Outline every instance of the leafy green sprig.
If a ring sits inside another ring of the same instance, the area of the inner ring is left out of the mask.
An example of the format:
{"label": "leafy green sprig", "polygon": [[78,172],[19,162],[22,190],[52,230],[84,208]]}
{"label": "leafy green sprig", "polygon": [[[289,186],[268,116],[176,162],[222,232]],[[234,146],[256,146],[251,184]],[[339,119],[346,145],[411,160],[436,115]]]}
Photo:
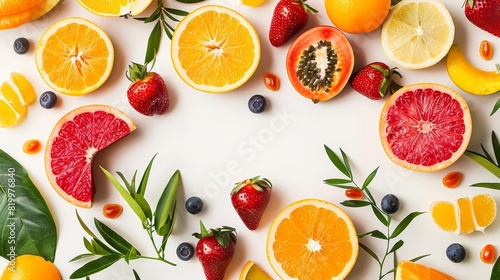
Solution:
{"label": "leafy green sprig", "polygon": [[[379,280],[391,273],[395,273],[397,266],[397,261],[396,252],[403,246],[404,241],[400,239],[395,242],[394,241],[409,225],[415,218],[426,212],[413,212],[409,214],[394,227],[390,225],[393,221],[392,217],[381,210],[377,204],[371,192],[368,187],[376,175],[379,167],[378,167],[370,173],[361,186],[355,182],[348,157],[341,148],[341,157],[337,156],[330,148],[325,145],[324,147],[329,158],[334,165],[347,178],[334,178],[323,180],[328,185],[343,189],[350,189],[354,188],[360,190],[366,199],[365,200],[357,199],[346,200],[340,203],[344,206],[353,208],[370,207],[375,216],[385,227],[385,233],[377,229],[357,235],[359,239],[369,236],[386,241],[386,246],[383,255],[379,257],[375,252],[362,242],[359,242],[360,247],[372,257],[379,264]],[[384,265],[387,259],[392,254],[393,256],[393,268],[384,273]],[[421,255],[410,261],[416,261],[429,255]]]}
{"label": "leafy green sprig", "polygon": [[[139,219],[147,233],[157,255],[154,257],[141,255],[137,248],[132,245],[119,234],[115,231],[94,217],[94,223],[96,228],[102,239],[92,232],[89,228],[83,221],[77,211],[76,215],[81,226],[91,239],[84,238],[84,245],[88,252],[77,256],[71,260],[71,262],[91,257],[99,257],[78,268],[70,277],[70,279],[77,279],[89,276],[105,269],[123,258],[128,264],[131,260],[140,259],[147,259],[160,261],[174,266],[177,265],[165,259],[165,252],[168,239],[172,232],[175,220],[177,204],[176,195],[180,179],[180,173],[178,170],[172,175],[158,201],[154,213],[145,197],[146,189],[155,155],[150,161],[137,187],[136,182],[137,170],[129,182],[121,172],[116,172],[124,183],[125,187],[109,172],[101,166],[102,170]],[[157,242],[157,237],[161,238],[161,242]]]}
{"label": "leafy green sprig", "polygon": [[[491,140],[492,141],[493,155],[491,155],[481,143],[481,147],[483,154],[477,152],[466,150],[465,155],[473,160],[498,178],[500,178],[500,143],[494,131],[492,131]],[[481,183],[476,183],[470,186],[472,187],[479,187],[500,190],[500,182],[485,182]]]}

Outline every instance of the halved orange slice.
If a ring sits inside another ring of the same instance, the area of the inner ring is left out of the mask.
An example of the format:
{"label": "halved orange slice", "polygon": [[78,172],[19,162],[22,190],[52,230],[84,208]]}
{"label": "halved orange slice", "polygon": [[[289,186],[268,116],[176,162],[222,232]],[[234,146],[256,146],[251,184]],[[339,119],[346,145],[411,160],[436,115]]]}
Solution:
{"label": "halved orange slice", "polygon": [[415,279],[422,280],[454,280],[456,279],[444,273],[433,268],[428,267],[424,265],[409,261],[401,261],[397,267],[395,280],[417,280]]}
{"label": "halved orange slice", "polygon": [[268,274],[259,266],[255,263],[253,261],[249,260],[244,266],[240,274],[239,280],[273,280],[273,278]]}

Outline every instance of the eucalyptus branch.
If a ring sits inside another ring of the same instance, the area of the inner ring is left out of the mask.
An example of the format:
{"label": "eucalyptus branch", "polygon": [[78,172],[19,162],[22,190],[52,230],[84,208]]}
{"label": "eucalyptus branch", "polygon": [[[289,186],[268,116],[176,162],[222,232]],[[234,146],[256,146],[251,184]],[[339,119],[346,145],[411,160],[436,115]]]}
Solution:
{"label": "eucalyptus branch", "polygon": [[[473,160],[494,175],[500,179],[500,144],[498,139],[494,131],[492,131],[491,139],[493,151],[492,156],[481,143],[481,147],[483,154],[473,151],[467,150],[464,154]],[[472,187],[479,187],[500,190],[500,182],[485,182],[481,183],[476,183],[470,186]]]}
{"label": "eucalyptus branch", "polygon": [[[413,212],[409,214],[394,227],[391,224],[393,220],[391,215],[387,214],[380,209],[371,192],[368,187],[376,175],[379,167],[375,169],[367,176],[362,185],[359,185],[355,182],[348,156],[340,148],[341,158],[328,147],[324,146],[327,154],[331,161],[338,170],[348,178],[335,178],[323,180],[328,185],[343,189],[354,189],[362,192],[364,199],[352,199],[341,202],[342,205],[346,207],[357,208],[369,206],[376,217],[385,227],[385,233],[377,229],[357,235],[359,239],[369,236],[379,239],[384,240],[386,244],[384,254],[380,257],[364,243],[359,242],[359,246],[375,260],[379,266],[379,280],[390,274],[396,272],[397,264],[396,252],[404,245],[404,241],[400,239],[395,242],[394,241],[409,225],[415,218],[426,212]],[[393,267],[391,270],[384,272],[384,265],[387,259],[392,253],[393,257]],[[429,255],[425,255],[412,259],[413,262]]]}
{"label": "eucalyptus branch", "polygon": [[[134,246],[115,231],[94,217],[95,226],[99,233],[102,239],[92,232],[79,216],[78,211],[76,215],[81,226],[91,239],[84,238],[84,244],[88,252],[75,257],[70,261],[75,261],[91,257],[98,257],[87,263],[73,273],[69,279],[76,279],[85,277],[101,271],[112,265],[122,259],[128,263],[132,260],[141,259],[156,260],[175,266],[176,264],[165,259],[165,255],[166,243],[173,229],[176,213],[176,194],[180,179],[180,171],[175,171],[166,186],[157,203],[156,208],[153,215],[150,205],[145,198],[145,194],[153,162],[156,156],[156,154],[150,161],[144,173],[138,186],[136,186],[136,180],[137,170],[129,182],[122,173],[117,172],[118,176],[123,180],[124,185],[120,184],[116,178],[105,169],[100,167],[110,181],[134,212],[141,222],[143,228],[147,233],[157,256],[144,256]],[[162,238],[160,245],[155,241],[156,237]],[[140,279],[135,271],[136,279]]]}

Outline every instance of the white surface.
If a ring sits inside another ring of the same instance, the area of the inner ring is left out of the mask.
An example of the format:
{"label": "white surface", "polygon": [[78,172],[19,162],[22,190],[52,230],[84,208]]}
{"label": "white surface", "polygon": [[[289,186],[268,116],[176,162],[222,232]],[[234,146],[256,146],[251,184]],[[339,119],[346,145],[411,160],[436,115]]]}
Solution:
{"label": "white surface", "polygon": [[[252,259],[275,277],[266,257],[265,246],[267,230],[273,219],[283,207],[296,200],[308,197],[319,198],[338,203],[346,199],[342,190],[325,185],[321,180],[341,176],[328,159],[323,148],[324,143],[336,151],[341,147],[350,157],[356,180],[360,183],[375,167],[380,166],[379,172],[370,189],[379,201],[386,193],[394,193],[400,198],[402,206],[394,218],[398,222],[411,211],[427,211],[431,201],[450,200],[479,193],[491,193],[498,201],[500,192],[467,187],[472,183],[499,180],[465,156],[446,170],[428,174],[403,170],[389,160],[382,149],[378,134],[378,120],[383,101],[372,101],[358,94],[347,85],[341,94],[327,102],[315,104],[296,93],[289,83],[285,69],[285,58],[290,42],[279,48],[271,47],[267,35],[275,1],[268,1],[256,8],[243,6],[237,0],[209,1],[188,5],[167,0],[167,5],[190,11],[200,5],[215,3],[231,7],[246,16],[255,27],[261,39],[262,53],[261,62],[255,74],[247,84],[233,92],[215,95],[195,91],[182,82],[171,65],[168,38],[164,36],[155,69],[165,78],[172,104],[164,116],[146,117],[134,111],[127,102],[126,91],[129,84],[125,72],[130,61],[143,62],[148,35],[153,25],[120,18],[102,18],[89,13],[73,1],[64,1],[51,13],[39,20],[11,30],[0,31],[0,81],[7,80],[11,71],[17,71],[27,76],[39,94],[48,89],[37,72],[34,60],[34,46],[42,33],[51,23],[68,16],[82,16],[100,25],[111,36],[116,52],[114,69],[108,81],[98,90],[86,96],[74,97],[59,95],[61,104],[51,110],[42,109],[37,103],[29,106],[29,114],[23,123],[14,128],[0,130],[0,147],[24,165],[49,204],[55,217],[59,234],[56,263],[65,279],[85,262],[68,263],[71,258],[86,251],[82,242],[84,234],[75,217],[75,208],[57,195],[48,182],[43,166],[43,152],[33,155],[23,154],[22,147],[23,142],[34,137],[45,142],[53,126],[61,116],[72,109],[86,104],[105,103],[121,109],[136,122],[139,129],[99,154],[93,161],[113,172],[119,170],[129,178],[137,168],[141,173],[152,156],[157,153],[147,197],[153,205],[174,170],[179,169],[182,175],[182,186],[177,197],[180,205],[191,195],[203,197],[206,207],[198,216],[189,215],[181,208],[176,226],[167,248],[167,259],[178,264],[176,268],[154,261],[133,261],[129,267],[123,260],[91,278],[111,280],[133,280],[132,268],[136,269],[144,280],[155,280],[174,275],[173,279],[204,279],[203,271],[196,258],[184,263],[176,258],[175,249],[182,241],[197,242],[191,234],[199,229],[198,223],[201,218],[207,227],[236,226],[239,236],[236,254],[226,274],[226,279],[237,279],[245,261]],[[500,222],[496,220],[484,233],[457,236],[438,229],[428,213],[416,219],[401,236],[406,243],[398,253],[399,259],[410,259],[422,254],[432,254],[419,262],[441,270],[459,279],[489,279],[492,266],[481,262],[479,252],[486,243],[493,243],[499,251]],[[79,209],[81,216],[90,226],[94,216],[102,220],[124,236],[144,254],[155,255],[151,245],[138,220],[100,171],[94,169],[97,190],[94,207],[89,210]],[[246,229],[231,206],[229,192],[234,183],[256,175],[268,177],[274,184],[273,196],[259,228],[253,232]],[[456,42],[462,46],[470,60],[483,68],[494,69],[494,61],[500,61],[500,39],[481,31],[466,20],[461,1],[446,0],[445,3],[453,17],[456,27]],[[475,96],[459,91],[470,105],[474,126],[470,149],[480,152],[479,143],[489,148],[492,128],[500,131],[498,124],[500,114],[488,116],[498,96]],[[348,35],[355,53],[355,70],[372,61],[383,61],[394,67],[381,50],[378,30],[368,34]],[[404,77],[398,81],[404,84],[419,82],[438,82],[457,89],[448,77],[443,61],[431,68],[414,71],[400,69]],[[379,265],[361,249],[358,260],[348,279],[377,279]],[[344,208],[352,218],[359,233],[382,228],[369,209]],[[461,264],[455,264],[446,259],[445,248],[453,242],[459,242],[467,248],[468,257]],[[254,115],[247,109],[247,101],[254,94],[264,94],[270,105],[264,114]],[[464,172],[463,183],[456,189],[447,189],[441,185],[442,176],[451,171]],[[125,209],[122,216],[115,220],[105,219],[101,213],[102,206],[109,202],[121,203]],[[319,14],[311,16],[307,28],[320,24],[331,24],[325,13],[323,1],[311,0],[309,4],[319,10]],[[491,62],[483,62],[477,51],[482,39],[490,39],[497,51]],[[277,92],[266,90],[261,76],[268,71],[276,73],[281,79],[281,89]],[[32,48],[27,55],[16,55],[12,49],[12,42],[21,35],[31,40]],[[367,237],[362,240],[381,255],[384,242]],[[5,267],[6,261],[1,259],[0,267]],[[151,6],[145,14],[152,12]]]}

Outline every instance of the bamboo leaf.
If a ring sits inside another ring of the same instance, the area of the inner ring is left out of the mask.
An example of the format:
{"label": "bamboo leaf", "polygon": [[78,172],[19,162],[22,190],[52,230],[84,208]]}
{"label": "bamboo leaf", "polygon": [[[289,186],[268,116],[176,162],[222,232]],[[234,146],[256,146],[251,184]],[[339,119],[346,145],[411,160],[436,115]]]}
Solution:
{"label": "bamboo leaf", "polygon": [[409,214],[396,226],[396,227],[391,235],[391,238],[395,238],[396,237],[404,231],[407,227],[413,220],[415,218],[420,215],[424,214],[426,212],[413,212]]}
{"label": "bamboo leaf", "polygon": [[485,156],[488,160],[489,161],[494,162],[492,157],[490,156],[488,151],[486,149],[483,144],[480,144],[482,150],[484,154],[484,158]]}
{"label": "bamboo leaf", "polygon": [[414,262],[416,262],[421,259],[425,258],[426,257],[431,255],[429,254],[424,254],[426,255],[422,255],[414,258],[409,261]]}
{"label": "bamboo leaf", "polygon": [[168,216],[168,218],[165,224],[160,229],[158,233],[161,236],[165,236],[167,237],[171,235],[175,223],[177,211],[177,201],[175,201],[174,204],[172,212],[172,214]]}
{"label": "bamboo leaf", "polygon": [[162,6],[157,6],[151,15],[144,20],[145,23],[149,23],[158,20],[161,14]]}
{"label": "bamboo leaf", "polygon": [[404,245],[404,241],[402,240],[400,240],[396,242],[393,246],[388,253],[389,254],[393,253],[397,251],[399,249]]}
{"label": "bamboo leaf", "polygon": [[94,250],[96,255],[104,255],[113,254],[117,254],[119,253],[112,249],[108,246],[102,241],[96,238],[95,237],[92,241],[93,250]]}
{"label": "bamboo leaf", "polygon": [[340,149],[344,164],[345,164],[346,170],[347,170],[349,175],[348,176],[352,181],[353,177],[352,172],[350,165],[348,157],[341,148]]}
{"label": "bamboo leaf", "polygon": [[[121,236],[109,227],[95,218],[94,217],[94,222],[97,229],[102,236],[106,242],[119,252],[125,255],[130,254],[130,251],[135,249],[132,245]],[[136,253],[140,255],[139,251]]]}
{"label": "bamboo leaf", "polygon": [[361,207],[370,206],[371,204],[370,202],[362,200],[346,200],[340,203],[340,204],[347,207]]}
{"label": "bamboo leaf", "polygon": [[372,203],[376,206],[377,204],[373,196],[368,188],[365,188],[363,191],[364,193],[371,202],[374,202]]}
{"label": "bamboo leaf", "polygon": [[377,208],[372,205],[371,205],[374,213],[377,218],[384,226],[388,227],[390,223],[390,216],[387,216],[380,212]]}
{"label": "bamboo leaf", "polygon": [[380,263],[380,261],[378,257],[375,253],[374,251],[373,251],[368,247],[362,243],[360,241],[359,246],[365,251],[373,258],[379,263]]}
{"label": "bamboo leaf", "polygon": [[492,137],[491,135],[492,141],[493,153],[494,153],[497,165],[498,167],[500,164],[500,144],[498,139],[494,131],[492,131]]}
{"label": "bamboo leaf", "polygon": [[379,168],[378,166],[375,170],[373,170],[365,180],[362,186],[362,190],[365,190],[372,181],[373,179],[376,175]]}
{"label": "bamboo leaf", "polygon": [[478,187],[492,189],[496,190],[500,190],[500,183],[496,183],[490,182],[492,183],[485,182],[483,183],[476,183],[471,185],[471,187]]}
{"label": "bamboo leaf", "polygon": [[351,185],[347,186],[345,184],[353,183],[351,182],[353,181],[349,179],[333,178],[332,179],[328,179],[324,180],[324,183],[328,184],[328,185],[337,187],[345,189],[349,189],[353,187]]}
{"label": "bamboo leaf", "polygon": [[358,238],[362,238],[368,235],[373,237],[386,240],[387,238],[381,231],[377,230],[372,230],[374,231],[367,232],[363,234],[358,234]]}
{"label": "bamboo leaf", "polygon": [[[116,173],[122,180],[125,185],[125,186],[131,195],[133,198],[135,194],[135,186],[132,186],[121,172],[117,171]],[[134,178],[135,176],[136,172],[135,174],[134,172]]]}
{"label": "bamboo leaf", "polygon": [[497,258],[497,259],[494,265],[493,266],[490,278],[490,280],[500,280],[500,258]]}
{"label": "bamboo leaf", "polygon": [[78,210],[75,210],[77,218],[78,221],[80,225],[84,230],[87,234],[94,238],[98,238],[96,236],[88,227],[83,221],[79,215]]}
{"label": "bamboo leaf", "polygon": [[79,260],[90,257],[94,257],[96,255],[89,253],[84,253],[86,254],[81,254],[71,259],[69,262],[73,262]]}
{"label": "bamboo leaf", "polygon": [[145,57],[145,61],[144,64],[147,65],[154,61],[158,52],[161,40],[161,36],[162,34],[161,30],[162,26],[160,21],[158,21],[153,28],[150,35],[148,39],[147,49]]}
{"label": "bamboo leaf", "polygon": [[148,219],[151,220],[152,220],[153,217],[151,208],[149,204],[145,198],[140,194],[136,194],[135,199],[136,201],[143,211]]}
{"label": "bamboo leaf", "polygon": [[84,245],[87,250],[91,253],[94,254],[96,253],[95,250],[92,245],[91,242],[84,237],[83,239],[84,241]]}
{"label": "bamboo leaf", "polygon": [[152,158],[148,164],[147,168],[145,170],[140,182],[139,186],[137,190],[137,194],[139,194],[144,197],[148,182],[154,160],[157,155],[156,153]]}
{"label": "bamboo leaf", "polygon": [[145,214],[142,209],[132,196],[128,193],[127,189],[120,184],[107,170],[102,167],[100,167],[108,179],[124,199],[131,208],[134,211],[141,221],[143,225],[143,227],[145,227],[147,222],[147,218]]}
{"label": "bamboo leaf", "polygon": [[174,30],[175,29],[168,24],[169,23],[163,22],[163,24],[164,28],[163,28],[166,34],[169,38],[170,39],[172,39],[173,34],[172,33]]}
{"label": "bamboo leaf", "polygon": [[118,261],[123,257],[119,255],[107,255],[91,261],[87,263],[78,269],[70,275],[70,279],[76,279],[86,277],[96,273],[103,270],[112,265]]}
{"label": "bamboo leaf", "polygon": [[133,269],[133,273],[135,278],[135,280],[141,280],[141,279],[136,271]]}
{"label": "bamboo leaf", "polygon": [[177,9],[170,8],[166,8],[165,6],[164,10],[168,13],[180,16],[187,16],[189,13],[185,11]]}
{"label": "bamboo leaf", "polygon": [[499,178],[500,178],[500,167],[499,167],[490,161],[485,157],[482,155],[478,154],[478,153],[467,150],[464,154],[479,164],[494,175]]}
{"label": "bamboo leaf", "polygon": [[350,178],[349,173],[347,168],[342,161],[328,146],[324,145],[324,147],[328,156],[330,160],[338,170],[349,178]]}
{"label": "bamboo leaf", "polygon": [[497,112],[498,110],[499,108],[500,110],[500,98],[499,98],[494,105],[494,106],[491,113],[490,112],[490,116],[491,116]]}
{"label": "bamboo leaf", "polygon": [[177,169],[171,177],[158,201],[155,212],[154,219],[155,229],[159,235],[161,229],[164,236],[168,231],[163,227],[166,225],[167,221],[174,210],[176,199],[176,195],[179,183],[180,177],[180,173]]}
{"label": "bamboo leaf", "polygon": [[164,13],[164,15],[172,21],[177,22],[178,22],[180,21],[176,18],[170,13],[165,10]]}

